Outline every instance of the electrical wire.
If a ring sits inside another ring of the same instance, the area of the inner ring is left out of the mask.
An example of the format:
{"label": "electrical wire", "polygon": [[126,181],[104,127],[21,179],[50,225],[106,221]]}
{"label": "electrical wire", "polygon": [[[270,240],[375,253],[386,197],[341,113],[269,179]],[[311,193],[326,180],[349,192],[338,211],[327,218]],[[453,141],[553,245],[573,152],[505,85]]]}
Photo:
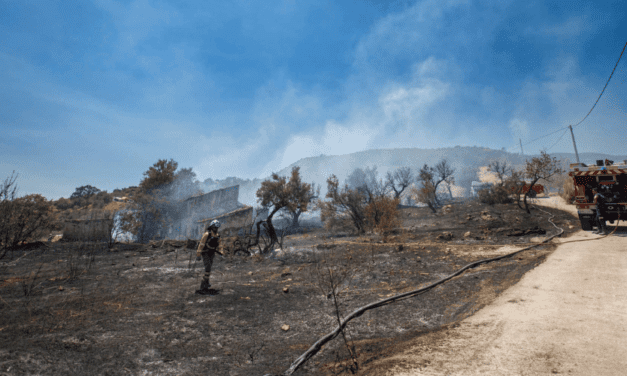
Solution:
{"label": "electrical wire", "polygon": [[545,137],[547,137],[556,133],[562,130],[567,129],[569,128],[567,127],[563,127],[553,132],[537,138],[522,145],[525,146],[536,141]]}
{"label": "electrical wire", "polygon": [[[575,127],[581,124],[590,114],[596,106],[608,85],[618,65],[627,46],[627,42],[622,50],[620,55],[606,83],[599,96],[590,110],[582,120],[572,127]],[[568,127],[564,127],[555,131],[537,138],[523,144],[525,146],[530,144],[541,139],[557,133],[562,130],[568,129]],[[559,142],[566,132],[560,137]],[[555,146],[554,144],[551,148]],[[510,148],[514,149],[515,147]]]}
{"label": "electrical wire", "polygon": [[625,45],[607,81],[604,87],[596,101],[590,110],[584,118],[579,122],[572,127],[574,127],[578,126],[580,124],[588,117],[595,107],[599,101],[604,92],[608,85],[623,54],[627,46],[626,42]]}
{"label": "electrical wire", "polygon": [[561,140],[566,134],[567,132],[568,134],[568,129],[566,129],[562,135],[560,137],[557,142],[555,142],[552,146],[547,149],[546,148],[546,153],[547,152],[558,144]]}

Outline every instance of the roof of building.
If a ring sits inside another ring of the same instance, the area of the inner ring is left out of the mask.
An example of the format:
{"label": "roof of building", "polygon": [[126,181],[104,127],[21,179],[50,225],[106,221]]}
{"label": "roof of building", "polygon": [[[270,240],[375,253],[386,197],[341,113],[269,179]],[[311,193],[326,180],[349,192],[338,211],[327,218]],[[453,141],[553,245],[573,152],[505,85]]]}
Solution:
{"label": "roof of building", "polygon": [[226,187],[210,191],[211,192],[202,193],[188,197],[185,201],[208,195],[215,192],[223,190],[239,189],[239,185],[235,185],[235,186]]}

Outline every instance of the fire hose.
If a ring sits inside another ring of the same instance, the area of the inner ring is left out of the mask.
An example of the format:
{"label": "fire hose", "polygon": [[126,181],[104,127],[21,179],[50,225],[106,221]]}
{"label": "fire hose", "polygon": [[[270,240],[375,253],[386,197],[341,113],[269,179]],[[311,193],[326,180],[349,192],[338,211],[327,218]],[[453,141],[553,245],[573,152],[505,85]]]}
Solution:
{"label": "fire hose", "polygon": [[[559,232],[549,237],[541,242],[507,254],[492,258],[484,259],[468,264],[450,275],[428,285],[428,286],[400,294],[365,305],[355,310],[343,318],[336,329],[321,338],[310,347],[307,351],[297,358],[287,370],[282,374],[286,376],[291,375],[307,361],[322,349],[324,345],[338,336],[345,328],[348,322],[363,315],[366,311],[393,303],[400,300],[420,295],[425,293],[461,274],[465,271],[476,267],[480,265],[489,263],[510,257],[548,242],[564,233],[563,229],[558,227],[552,220],[554,215],[535,206],[533,207],[551,216],[548,220]],[[578,240],[560,243],[560,244],[585,241],[602,239],[613,234],[618,227],[618,221],[612,233],[596,238]],[[263,375],[267,376],[273,375]]]}

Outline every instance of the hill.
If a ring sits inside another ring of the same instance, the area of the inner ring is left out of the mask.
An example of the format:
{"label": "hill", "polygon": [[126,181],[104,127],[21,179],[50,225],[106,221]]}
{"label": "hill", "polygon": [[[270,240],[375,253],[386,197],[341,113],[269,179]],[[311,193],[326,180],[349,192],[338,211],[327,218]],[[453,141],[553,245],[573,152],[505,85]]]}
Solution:
{"label": "hill", "polygon": [[[301,159],[278,172],[281,176],[289,176],[291,169],[295,166],[299,166],[303,181],[315,183],[321,185],[323,195],[326,191],[326,179],[334,173],[342,183],[354,169],[376,166],[380,177],[384,178],[387,171],[391,171],[404,166],[411,167],[415,171],[425,164],[432,166],[445,157],[455,170],[455,179],[461,195],[468,195],[471,181],[478,180],[477,173],[482,166],[487,166],[492,160],[501,160],[520,168],[530,159],[538,155],[524,155],[509,153],[502,150],[496,150],[480,147],[462,147],[458,146],[451,148],[425,149],[412,148],[394,149],[382,149],[370,150],[343,155],[335,155],[331,156],[323,155]],[[211,186],[219,188],[237,184],[240,184],[240,202],[249,205],[255,205],[256,198],[255,193],[260,186],[263,179],[250,179],[229,178],[222,180],[210,180]],[[580,160],[585,163],[593,163],[598,159],[608,159],[618,161],[627,159],[627,155],[618,156],[599,153],[580,153]],[[576,158],[574,153],[556,153],[551,155],[564,162],[566,168],[568,163],[574,162]]]}

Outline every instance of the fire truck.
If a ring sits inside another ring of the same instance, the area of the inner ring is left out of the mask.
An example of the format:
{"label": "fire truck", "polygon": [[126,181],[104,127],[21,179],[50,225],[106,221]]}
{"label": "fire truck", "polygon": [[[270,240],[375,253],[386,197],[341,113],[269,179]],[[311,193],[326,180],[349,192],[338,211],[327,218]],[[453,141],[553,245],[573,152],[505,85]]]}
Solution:
{"label": "fire truck", "polygon": [[604,219],[613,224],[620,216],[621,220],[627,219],[627,160],[615,164],[613,161],[607,160],[597,160],[595,165],[587,165],[583,163],[578,163],[570,164],[569,174],[573,179],[575,189],[574,196],[574,203],[577,208],[580,221],[583,230],[590,231],[596,224],[596,211],[597,207],[594,203],[594,195],[593,191],[600,193],[605,197],[604,210]]}
{"label": "fire truck", "polygon": [[[514,187],[512,187],[512,192],[520,191],[521,194],[524,194],[528,192],[530,187],[530,183],[522,182],[521,183]],[[539,194],[544,193],[544,186],[540,184],[535,184],[534,183],[533,188],[530,193],[529,191],[528,197],[534,198]]]}

